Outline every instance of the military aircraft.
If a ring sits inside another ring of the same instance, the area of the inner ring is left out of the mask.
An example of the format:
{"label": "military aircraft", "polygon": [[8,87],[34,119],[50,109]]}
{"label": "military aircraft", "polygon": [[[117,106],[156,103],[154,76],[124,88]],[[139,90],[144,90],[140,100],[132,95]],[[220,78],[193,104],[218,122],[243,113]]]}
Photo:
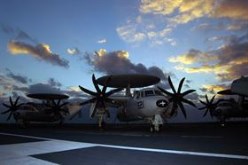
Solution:
{"label": "military aircraft", "polygon": [[217,94],[223,95],[236,96],[237,99],[233,98],[223,99],[224,98],[217,100],[219,101],[214,102],[215,96],[215,95],[209,100],[207,95],[205,96],[206,100],[205,102],[201,100],[200,101],[204,106],[198,109],[202,110],[206,110],[203,116],[206,116],[209,112],[211,117],[216,117],[220,122],[222,126],[224,126],[227,119],[236,118],[247,118],[248,116],[248,77],[240,77],[242,78],[233,81],[231,85],[231,89],[220,91]]}
{"label": "military aircraft", "polygon": [[[169,76],[168,81],[172,90],[172,92],[167,91],[161,87],[148,87],[161,82],[158,77],[150,75],[135,74],[115,75],[110,75],[101,77],[96,80],[94,73],[92,76],[92,81],[96,91],[92,91],[80,86],[78,87],[89,96],[89,99],[80,103],[71,103],[65,102],[61,104],[61,100],[69,98],[67,95],[55,94],[40,94],[42,93],[34,94],[29,94],[26,96],[44,101],[41,103],[37,103],[31,102],[18,104],[19,96],[14,103],[11,97],[9,99],[10,105],[3,103],[3,105],[9,109],[1,113],[5,114],[9,113],[8,120],[13,116],[18,123],[27,124],[30,122],[63,122],[66,116],[72,116],[69,118],[72,118],[81,112],[81,107],[86,104],[91,104],[91,107],[89,111],[89,115],[91,118],[96,117],[98,118],[98,124],[101,129],[104,122],[104,116],[110,117],[109,109],[110,107],[117,109],[117,119],[124,122],[129,121],[145,120],[150,123],[150,131],[159,131],[161,126],[166,119],[176,116],[179,107],[186,119],[187,115],[183,103],[195,106],[194,103],[184,97],[196,90],[188,90],[184,92],[181,92],[185,78],[181,79],[178,89],[176,90]],[[134,90],[131,92],[131,88],[142,88],[139,90]],[[115,89],[107,91],[108,86]],[[125,94],[119,93],[125,88]],[[103,86],[101,89],[99,85]]]}
{"label": "military aircraft", "polygon": [[[93,73],[92,77],[92,81],[96,91],[92,91],[80,86],[79,87],[82,91],[89,95],[89,99],[81,103],[80,105],[91,104],[89,115],[91,118],[96,117],[98,118],[98,124],[101,128],[104,121],[105,114],[108,118],[110,116],[109,109],[111,107],[117,108],[117,118],[121,121],[131,121],[144,120],[150,123],[150,131],[159,131],[161,126],[166,119],[175,116],[179,107],[186,119],[186,112],[183,103],[195,106],[193,102],[184,98],[187,95],[195,91],[196,90],[188,90],[184,92],[181,92],[183,84],[185,78],[181,79],[178,89],[176,90],[169,76],[168,80],[169,84],[172,90],[172,93],[158,86],[156,87],[148,87],[160,82],[159,78],[151,75],[135,74],[111,75],[101,77],[96,79]],[[134,90],[131,93],[131,88],[142,88],[139,90]],[[116,88],[109,91],[107,91],[107,87]],[[125,93],[121,95],[120,92],[125,88]],[[101,89],[99,85],[103,86]]]}
{"label": "military aircraft", "polygon": [[36,102],[18,103],[18,102],[20,98],[19,96],[14,102],[12,98],[13,97],[9,97],[9,104],[2,103],[4,107],[9,108],[1,113],[2,114],[9,114],[6,120],[10,120],[12,116],[13,116],[16,122],[17,123],[24,127],[28,125],[27,124],[35,122],[43,122],[41,123],[48,122],[58,122],[62,124],[66,116],[73,112],[72,111],[77,111],[82,108],[81,107],[80,105],[73,105],[67,102],[64,102],[64,100],[69,98],[69,96],[62,94],[40,93],[35,93],[31,94],[26,95],[30,98],[37,99],[43,101],[40,103]]}

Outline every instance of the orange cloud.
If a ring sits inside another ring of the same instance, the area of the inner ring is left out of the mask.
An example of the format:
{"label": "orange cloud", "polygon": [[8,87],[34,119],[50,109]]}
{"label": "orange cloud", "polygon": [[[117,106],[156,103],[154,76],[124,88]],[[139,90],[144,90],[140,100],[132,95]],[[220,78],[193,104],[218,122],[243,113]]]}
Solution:
{"label": "orange cloud", "polygon": [[200,0],[177,0],[173,1],[169,0],[156,0],[158,1],[143,0],[140,7],[140,11],[143,13],[149,13],[167,15],[169,16],[177,12],[179,13],[175,16],[170,18],[173,23],[186,23],[193,20],[210,14],[214,7],[215,1],[213,0],[206,0],[208,1]]}
{"label": "orange cloud", "polygon": [[[215,51],[212,51],[210,56],[209,54],[208,56],[208,52],[199,54],[199,57],[193,56],[191,58],[191,54],[188,54],[176,57],[171,59],[170,62],[175,62],[179,63],[179,65],[175,67],[178,71],[179,70],[189,73],[211,73],[216,75],[219,80],[224,81],[230,81],[234,79],[238,78],[243,75],[244,76],[248,75],[247,69],[248,71],[248,42],[243,41],[245,37],[246,36],[242,36],[242,37],[234,39],[233,40],[232,42]],[[191,66],[187,66],[184,64],[193,65]],[[202,60],[203,59],[205,60],[204,64]],[[203,56],[200,55],[205,55]]]}
{"label": "orange cloud", "polygon": [[221,2],[215,9],[212,15],[213,17],[222,18],[227,18],[241,20],[248,20],[248,9],[247,11],[248,5],[248,1],[246,0],[223,0],[225,1],[221,1]]}
{"label": "orange cloud", "polygon": [[56,54],[52,53],[51,49],[50,51],[50,46],[46,44],[38,44],[37,46],[33,46],[22,42],[14,41],[10,41],[8,44],[8,49],[10,53],[15,55],[20,54],[32,55],[34,57],[41,60],[51,63],[51,64],[61,66],[67,68],[69,67],[69,63],[67,60],[60,58],[60,56]]}
{"label": "orange cloud", "polygon": [[231,71],[228,70],[230,70],[230,66],[226,65],[202,65],[204,66],[196,67],[191,67],[177,66],[176,69],[179,70],[185,71],[187,73],[209,73],[220,74],[218,75],[223,74],[227,74]]}
{"label": "orange cloud", "polygon": [[172,24],[182,24],[187,23],[194,20],[198,18],[206,17],[219,18],[227,18],[239,20],[248,20],[248,2],[244,0],[225,0],[221,1],[217,0],[165,0],[153,0],[155,1],[147,0],[142,0],[140,7],[140,12],[144,13],[148,13],[164,15],[169,16]]}
{"label": "orange cloud", "polygon": [[198,50],[192,49],[190,50],[185,54],[174,57],[171,57],[167,60],[169,60],[169,62],[175,63],[179,63],[187,65],[193,64],[197,62],[202,63],[204,64],[209,62],[210,61],[214,61],[218,59],[218,57],[217,56],[202,52]]}
{"label": "orange cloud", "polygon": [[217,92],[227,89],[227,86],[225,85],[203,85],[201,89],[201,91],[205,92],[209,91],[208,92],[215,94],[217,94]]}

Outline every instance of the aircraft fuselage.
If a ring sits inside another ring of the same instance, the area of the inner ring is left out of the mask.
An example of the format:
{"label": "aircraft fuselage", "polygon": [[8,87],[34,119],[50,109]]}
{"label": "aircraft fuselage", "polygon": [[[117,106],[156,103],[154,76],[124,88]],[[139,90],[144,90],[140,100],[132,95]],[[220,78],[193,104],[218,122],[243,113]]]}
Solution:
{"label": "aircraft fuselage", "polygon": [[156,115],[160,115],[168,113],[170,113],[170,108],[169,110],[170,105],[168,100],[169,99],[159,93],[156,89],[152,88],[146,88],[139,91],[135,91],[133,97],[129,97],[131,98],[126,102],[126,105],[124,105],[118,109],[117,116],[120,121],[128,121],[143,120],[147,118],[152,118]]}

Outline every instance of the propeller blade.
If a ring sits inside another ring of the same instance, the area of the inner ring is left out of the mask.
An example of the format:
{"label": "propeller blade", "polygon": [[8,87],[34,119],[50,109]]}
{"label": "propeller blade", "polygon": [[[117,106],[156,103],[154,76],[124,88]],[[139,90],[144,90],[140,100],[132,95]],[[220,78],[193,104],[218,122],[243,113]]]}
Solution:
{"label": "propeller blade", "polygon": [[69,114],[69,110],[67,109],[61,109],[60,111],[64,113],[65,115]]}
{"label": "propeller blade", "polygon": [[168,80],[169,84],[173,92],[173,93],[177,93],[171,80],[170,76],[169,75]]}
{"label": "propeller blade", "polygon": [[71,116],[70,119],[71,120],[77,116],[80,118],[81,118],[82,114],[80,109],[79,111]]}
{"label": "propeller blade", "polygon": [[174,103],[173,102],[172,109],[172,110],[170,114],[172,116],[176,111],[178,107],[178,105]]}
{"label": "propeller blade", "polygon": [[62,107],[70,103],[68,102],[65,102],[59,106]]}
{"label": "propeller blade", "polygon": [[7,108],[11,108],[11,106],[4,103],[1,104]]}
{"label": "propeller blade", "polygon": [[206,109],[206,105],[205,107],[198,108],[198,110],[202,110]]}
{"label": "propeller blade", "polygon": [[215,95],[211,98],[210,103],[211,104],[213,104],[214,99],[216,95]]}
{"label": "propeller blade", "polygon": [[209,102],[209,100],[207,95],[205,95],[206,101],[208,104]]}
{"label": "propeller blade", "polygon": [[13,102],[11,97],[9,97],[9,101],[11,106],[13,105]]}
{"label": "propeller blade", "polygon": [[182,81],[180,81],[177,93],[181,93],[181,88],[182,90],[183,83],[185,79],[184,77],[183,79],[180,80]]}
{"label": "propeller blade", "polygon": [[191,101],[184,98],[182,98],[182,102],[186,103],[194,107],[196,107],[194,103]]}
{"label": "propeller blade", "polygon": [[12,109],[9,109],[5,111],[0,114],[5,114],[12,111],[10,110]]}
{"label": "propeller blade", "polygon": [[180,102],[178,102],[178,104],[185,118],[187,118],[186,112],[182,103]]}
{"label": "propeller blade", "polygon": [[59,99],[57,103],[57,105],[60,105],[61,99]]}
{"label": "propeller blade", "polygon": [[111,77],[108,77],[103,87],[102,92],[102,93],[106,93],[106,90],[108,86],[109,81],[110,83]]}
{"label": "propeller blade", "polygon": [[57,106],[56,102],[54,101],[56,100],[52,100],[52,105]]}
{"label": "propeller blade", "polygon": [[196,107],[194,103],[191,101],[183,97],[185,96],[195,91],[196,90],[188,90],[184,92],[180,92],[182,91],[183,84],[185,80],[185,78],[182,78],[179,83],[179,85],[177,91],[176,90],[171,80],[170,76],[169,75],[168,80],[169,84],[173,92],[174,93],[171,93],[167,91],[160,87],[158,87],[159,90],[163,93],[164,93],[170,97],[169,100],[171,102],[173,102],[173,106],[172,108],[171,115],[178,111],[176,111],[178,107],[180,108],[185,118],[187,118],[187,116],[183,103],[189,104],[190,105],[194,107]]}
{"label": "propeller blade", "polygon": [[205,117],[207,115],[208,111],[208,109],[207,109],[204,114],[203,117]]}
{"label": "propeller blade", "polygon": [[207,105],[207,103],[203,102],[205,101],[199,100],[202,104]]}
{"label": "propeller blade", "polygon": [[173,94],[169,92],[158,86],[156,87],[162,92],[169,96],[173,96]]}
{"label": "propeller blade", "polygon": [[199,108],[199,110],[203,110],[206,109],[206,110],[203,115],[204,118],[207,114],[209,112],[211,117],[213,117],[213,112],[216,108],[219,102],[219,99],[216,103],[212,103],[214,102],[215,95],[212,97],[210,101],[209,100],[207,95],[205,95],[206,102],[205,102],[201,100],[199,101],[205,106],[201,108]]}
{"label": "propeller blade", "polygon": [[84,92],[91,95],[96,96],[98,94],[94,92],[82,87],[82,86],[79,85],[79,88]]}
{"label": "propeller blade", "polygon": [[97,101],[95,106],[91,114],[90,115],[91,119],[92,118],[94,117],[97,110],[97,107],[99,103],[97,102],[99,101]]}
{"label": "propeller blade", "polygon": [[16,106],[20,97],[18,96],[14,104]]}
{"label": "propeller blade", "polygon": [[7,121],[9,121],[12,116],[12,111],[8,116]]}
{"label": "propeller blade", "polygon": [[101,93],[101,89],[99,87],[94,74],[93,73],[92,78],[93,84],[97,92],[97,93]]}

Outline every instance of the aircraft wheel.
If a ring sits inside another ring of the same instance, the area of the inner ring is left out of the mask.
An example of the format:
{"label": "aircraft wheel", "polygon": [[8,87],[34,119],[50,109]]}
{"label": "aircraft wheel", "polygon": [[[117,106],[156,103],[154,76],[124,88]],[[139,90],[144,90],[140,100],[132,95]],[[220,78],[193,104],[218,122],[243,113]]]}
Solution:
{"label": "aircraft wheel", "polygon": [[223,116],[221,116],[220,123],[223,128],[225,125],[225,117]]}
{"label": "aircraft wheel", "polygon": [[160,130],[159,125],[155,125],[154,128],[156,132],[159,132]]}

